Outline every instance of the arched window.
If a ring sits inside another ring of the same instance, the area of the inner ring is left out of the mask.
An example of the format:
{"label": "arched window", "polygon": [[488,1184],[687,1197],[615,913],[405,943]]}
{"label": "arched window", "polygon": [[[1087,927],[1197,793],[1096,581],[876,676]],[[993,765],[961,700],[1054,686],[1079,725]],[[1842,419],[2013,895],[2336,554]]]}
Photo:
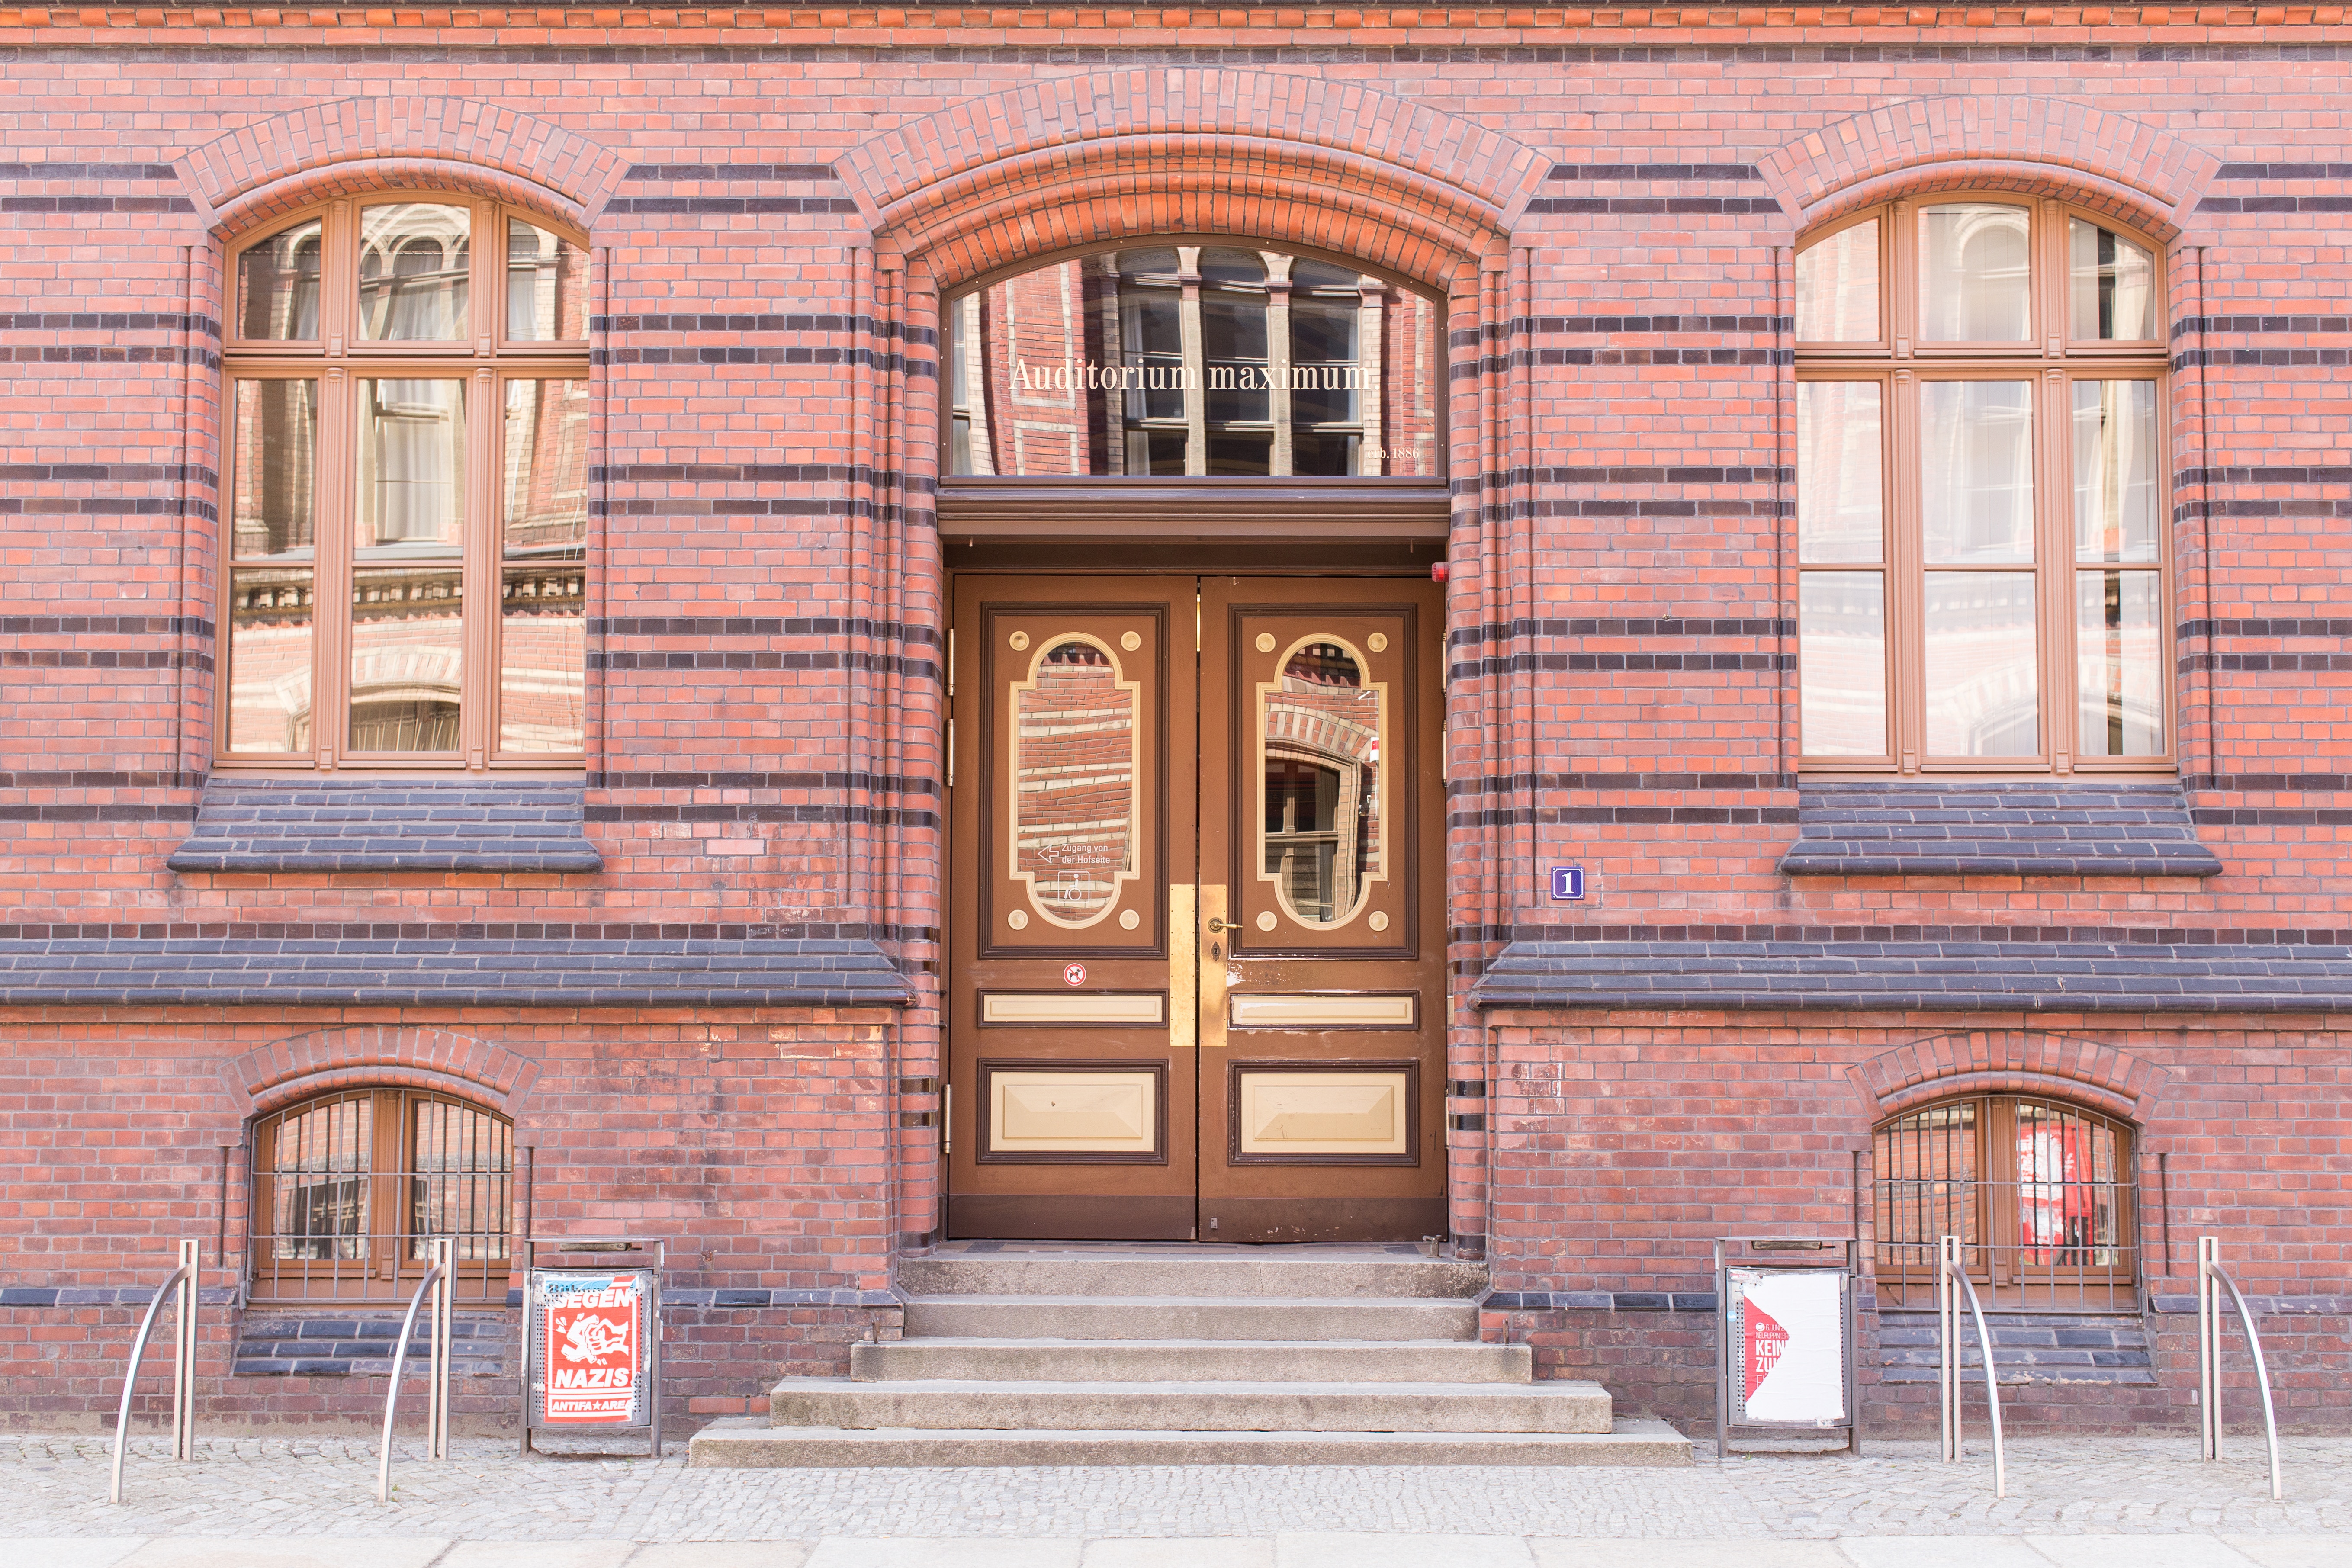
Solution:
{"label": "arched window", "polygon": [[1044,264],[950,297],[943,304],[947,388],[941,471],[950,477],[1430,478],[1443,473],[1439,363],[1443,313],[1436,300],[1351,265],[1231,242],[1144,246]]}
{"label": "arched window", "polygon": [[222,761],[282,767],[576,765],[583,756],[589,416],[587,366],[588,255],[582,242],[538,218],[477,198],[402,193],[334,202],[233,249],[226,375],[227,527],[223,585],[227,656],[217,731]]}
{"label": "arched window", "polygon": [[2071,772],[2164,768],[2171,763],[2165,331],[2160,250],[2101,216],[2012,195],[1940,195],[1874,208],[1807,238],[1797,258],[1799,599],[1801,749],[1807,767],[1844,772]]}
{"label": "arched window", "polygon": [[430,1239],[454,1237],[458,1300],[505,1303],[512,1218],[512,1125],[505,1117],[444,1095],[388,1089],[341,1092],[313,1099],[263,1119],[253,1131],[251,1298],[266,1302],[405,1300],[426,1268]]}
{"label": "arched window", "polygon": [[1990,1096],[1944,1101],[1883,1123],[1874,1134],[1874,1204],[1879,1289],[1893,1306],[1917,1306],[1934,1300],[1937,1243],[1945,1235],[1961,1238],[1967,1266],[1989,1306],[2076,1310],[2132,1308],[2138,1252],[2132,1132],[2125,1124],[2075,1106],[2026,1097]]}

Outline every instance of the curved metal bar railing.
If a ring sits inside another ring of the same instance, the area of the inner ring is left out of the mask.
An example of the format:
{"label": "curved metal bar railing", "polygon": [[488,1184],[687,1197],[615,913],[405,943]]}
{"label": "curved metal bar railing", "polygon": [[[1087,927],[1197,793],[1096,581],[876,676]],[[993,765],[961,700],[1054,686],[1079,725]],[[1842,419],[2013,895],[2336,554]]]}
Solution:
{"label": "curved metal bar railing", "polygon": [[192,1399],[194,1296],[199,1270],[194,1242],[183,1240],[180,1244],[180,1265],[154,1292],[136,1334],[123,1381],[111,1460],[109,1502],[121,1503],[124,1465],[133,1394],[148,1340],[167,1298],[179,1290],[179,1315],[174,1349],[173,1417],[175,1458],[191,1458],[193,1415]]}
{"label": "curved metal bar railing", "polygon": [[434,1240],[432,1262],[407,1308],[395,1350],[386,1398],[380,1449],[376,1500],[380,1505],[389,1501],[389,1480],[396,1411],[405,1361],[416,1318],[429,1292],[435,1300],[428,1411],[428,1457],[436,1460],[446,1457],[446,1385],[448,1351],[448,1288],[451,1268],[449,1243],[445,1239]]}
{"label": "curved metal bar railing", "polygon": [[1960,1376],[1958,1311],[1958,1294],[1951,1289],[1956,1280],[1973,1319],[1983,1367],[1993,1447],[1997,1499],[2006,1498],[2005,1443],[1995,1363],[1988,1327],[1976,1292],[1963,1265],[1960,1238],[1947,1236],[1939,1242],[1938,1320],[1939,1387],[1944,1415],[1946,1462],[1960,1458],[1961,1426]]}
{"label": "curved metal bar railing", "polygon": [[2272,1499],[2283,1500],[2283,1479],[2273,1397],[2266,1362],[2252,1315],[2243,1295],[2220,1263],[2218,1238],[2207,1237],[2199,1239],[2201,1415],[2205,1429],[2205,1458],[2219,1458],[2221,1428],[2220,1373],[2221,1313],[2212,1285],[2216,1282],[2227,1289],[2236,1308],[2254,1361],[2263,1406]]}

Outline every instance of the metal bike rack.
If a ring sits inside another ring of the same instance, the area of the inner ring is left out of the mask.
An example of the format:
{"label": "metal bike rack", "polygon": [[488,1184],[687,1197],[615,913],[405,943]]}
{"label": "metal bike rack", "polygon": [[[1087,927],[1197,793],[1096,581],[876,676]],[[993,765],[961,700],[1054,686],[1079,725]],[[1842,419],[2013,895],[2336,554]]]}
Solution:
{"label": "metal bike rack", "polygon": [[122,1479],[133,1392],[149,1336],[166,1299],[176,1294],[176,1321],[173,1356],[173,1458],[184,1461],[194,1458],[194,1385],[200,1267],[199,1242],[184,1238],[178,1243],[178,1268],[155,1290],[135,1337],[124,1379],[112,1456],[109,1501],[119,1505],[122,1500]]}
{"label": "metal bike rack", "polygon": [[2201,1457],[2207,1460],[2219,1459],[2222,1433],[2221,1358],[2223,1317],[2220,1288],[2225,1288],[2235,1305],[2253,1358],[2262,1394],[2268,1449],[2272,1499],[2284,1499],[2279,1445],[2270,1376],[2253,1318],[2241,1291],[2220,1263],[2219,1238],[2208,1236],[2198,1238],[2198,1311]]}
{"label": "metal bike rack", "polygon": [[427,1458],[437,1461],[446,1459],[448,1437],[450,1360],[452,1328],[450,1285],[454,1238],[444,1237],[430,1240],[429,1267],[407,1310],[395,1351],[385,1407],[380,1451],[376,1501],[387,1504],[395,1415],[406,1355],[416,1317],[429,1292],[433,1304],[430,1324],[430,1361],[428,1372]]}
{"label": "metal bike rack", "polygon": [[1982,1361],[1992,1436],[1997,1500],[2006,1498],[2005,1447],[1996,1371],[1989,1332],[1978,1297],[1962,1264],[1962,1244],[1958,1237],[1944,1236],[1938,1241],[1937,1308],[1938,1378],[1943,1462],[1957,1462],[1962,1456],[1962,1371],[1959,1341],[1961,1295],[1964,1291],[1968,1310],[1973,1317]]}

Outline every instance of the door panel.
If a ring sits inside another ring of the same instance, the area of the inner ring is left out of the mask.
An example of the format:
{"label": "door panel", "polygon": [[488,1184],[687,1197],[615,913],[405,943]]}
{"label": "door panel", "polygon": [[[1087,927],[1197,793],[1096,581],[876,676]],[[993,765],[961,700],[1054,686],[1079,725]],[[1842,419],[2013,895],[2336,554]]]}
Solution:
{"label": "door panel", "polygon": [[949,1130],[950,1234],[959,1237],[1275,1241],[1416,1238],[1444,1232],[1438,602],[1428,583],[1161,578],[972,579],[959,581],[953,616]]}
{"label": "door panel", "polygon": [[1312,582],[1213,578],[1202,584],[1202,876],[1223,883],[1230,923],[1203,934],[1220,972],[1201,1002],[1223,1016],[1222,1064],[1202,1058],[1202,1239],[1261,1242],[1416,1238],[1444,1233],[1441,896],[1438,605],[1434,585],[1408,582]]}
{"label": "door panel", "polygon": [[957,752],[951,797],[950,1234],[1064,1238],[1188,1239],[1194,1230],[1195,1073],[1191,1062],[1191,973],[1171,993],[1171,867],[1189,887],[1194,855],[1194,580],[963,579],[957,587],[953,714]]}

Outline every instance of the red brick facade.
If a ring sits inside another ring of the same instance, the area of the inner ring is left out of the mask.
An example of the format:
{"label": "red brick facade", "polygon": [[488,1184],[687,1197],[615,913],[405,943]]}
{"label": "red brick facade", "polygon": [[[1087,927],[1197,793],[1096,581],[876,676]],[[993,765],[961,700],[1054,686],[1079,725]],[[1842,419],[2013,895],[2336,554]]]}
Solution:
{"label": "red brick facade", "polygon": [[[896,1332],[892,1259],[935,1237],[943,796],[944,571],[937,510],[941,291],[1025,262],[1185,234],[1348,258],[1442,298],[1449,482],[1448,866],[1456,1081],[1451,1196],[1456,1244],[1493,1263],[1492,1332],[1532,1341],[1547,1373],[1601,1377],[1630,1412],[1712,1420],[1711,1237],[1864,1226],[1874,1126],[1955,1094],[2063,1099],[2136,1128],[2149,1381],[2021,1385],[2023,1420],[2079,1427],[2188,1428],[2195,1237],[2217,1234],[2250,1294],[2268,1299],[2285,1419],[2339,1431],[2352,1356],[2352,1079],[2345,1043],[2352,728],[2346,716],[2352,512],[2352,29],[2341,7],[971,8],[221,10],[4,7],[0,440],[0,1412],[45,1426],[96,1424],[136,1310],[111,1294],[160,1276],[176,1237],[226,1243],[206,1341],[207,1420],[358,1423],[383,1383],[261,1367],[262,1307],[238,1308],[251,1121],[330,1088],[431,1088],[514,1120],[531,1229],[629,1227],[674,1237],[672,1387],[681,1417],[741,1412],[782,1368],[839,1370],[851,1338]],[[1888,200],[1945,191],[2011,193],[2099,213],[2164,247],[2173,756],[2214,877],[2041,870],[1791,876],[1779,868],[1810,810],[1796,774],[1793,249],[1813,227]],[[603,869],[169,869],[216,766],[225,247],[295,211],[380,190],[440,190],[508,202],[587,237],[593,260],[585,829]],[[610,1002],[590,974],[440,1002],[392,978],[346,1005],[270,999],[299,953],[617,952],[661,942],[879,949],[914,1002],[824,993]],[[1471,991],[1504,960],[1655,976],[1737,969],[1742,943],[1793,966],[1786,1003]],[[152,973],[203,958],[246,976],[233,1000],[60,979],[102,949]],[[2098,945],[2158,955],[2087,999],[2000,986]],[[1917,1426],[1926,1389],[1864,1348],[1874,1425]],[[1864,952],[1924,980],[1885,1005],[1835,975]],[[512,1405],[511,1363],[460,1397],[483,1426]],[[1549,865],[1583,865],[1588,900],[1549,902]],[[2270,964],[2262,999],[2231,1005],[2238,961]],[[1917,988],[1970,965],[1986,984],[1944,1001]]]}

